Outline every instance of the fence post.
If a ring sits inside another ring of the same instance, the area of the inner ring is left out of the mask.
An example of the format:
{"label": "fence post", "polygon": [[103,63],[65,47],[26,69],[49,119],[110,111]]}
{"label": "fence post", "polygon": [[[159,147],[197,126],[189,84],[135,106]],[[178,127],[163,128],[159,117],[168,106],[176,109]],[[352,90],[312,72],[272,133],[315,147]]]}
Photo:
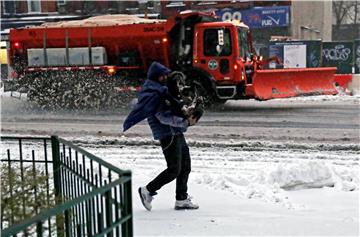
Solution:
{"label": "fence post", "polygon": [[[132,207],[132,183],[131,179],[128,182],[124,183],[124,203],[122,211],[122,216],[126,216],[130,214],[131,216],[131,218],[125,222],[122,226],[122,236],[133,236],[133,226]],[[124,176],[129,176],[131,177],[131,173]]]}
{"label": "fence post", "polygon": [[[105,200],[106,216],[105,214],[106,220],[106,228],[112,228],[113,226],[112,220],[113,214],[112,210],[111,195],[111,189],[105,193]],[[107,233],[107,237],[112,237],[113,235],[113,231],[111,231],[108,235]]]}
{"label": "fence post", "polygon": [[41,221],[37,223],[36,227],[37,237],[42,237],[43,236],[43,232],[42,223]]}
{"label": "fence post", "polygon": [[[61,179],[60,164],[60,150],[59,141],[57,136],[51,136],[52,155],[53,163],[54,186],[55,196],[55,201],[56,205],[58,205],[63,202],[62,201]],[[57,236],[64,236],[64,220],[63,215],[57,215],[56,218],[56,222]]]}

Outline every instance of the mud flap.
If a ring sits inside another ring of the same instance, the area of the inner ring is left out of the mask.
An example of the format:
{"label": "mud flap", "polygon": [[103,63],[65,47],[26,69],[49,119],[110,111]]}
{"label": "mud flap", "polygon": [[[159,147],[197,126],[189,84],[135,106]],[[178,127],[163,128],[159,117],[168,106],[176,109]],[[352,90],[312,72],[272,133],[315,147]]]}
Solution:
{"label": "mud flap", "polygon": [[334,95],[338,93],[334,85],[334,75],[336,71],[336,67],[328,67],[326,68],[315,68],[293,69],[260,70],[256,71],[253,76],[253,84],[248,86],[247,87],[246,92],[247,96],[254,97],[260,100],[265,100],[277,98],[283,98],[300,96],[311,95]]}

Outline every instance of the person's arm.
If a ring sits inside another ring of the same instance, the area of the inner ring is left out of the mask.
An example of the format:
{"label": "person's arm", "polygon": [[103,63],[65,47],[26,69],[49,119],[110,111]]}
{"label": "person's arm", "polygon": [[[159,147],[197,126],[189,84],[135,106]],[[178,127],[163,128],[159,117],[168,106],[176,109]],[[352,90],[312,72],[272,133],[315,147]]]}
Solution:
{"label": "person's arm", "polygon": [[177,99],[170,94],[168,93],[167,93],[163,95],[163,98],[166,104],[170,109],[172,111],[173,115],[178,116],[184,118],[186,118],[187,117],[185,113],[184,112],[184,108],[187,108],[184,106],[184,102],[178,99]]}
{"label": "person's arm", "polygon": [[173,127],[177,127],[186,128],[189,126],[189,121],[186,119],[173,115],[171,111],[169,110],[168,110],[164,112],[157,112],[155,115],[155,116],[162,124],[169,125]]}

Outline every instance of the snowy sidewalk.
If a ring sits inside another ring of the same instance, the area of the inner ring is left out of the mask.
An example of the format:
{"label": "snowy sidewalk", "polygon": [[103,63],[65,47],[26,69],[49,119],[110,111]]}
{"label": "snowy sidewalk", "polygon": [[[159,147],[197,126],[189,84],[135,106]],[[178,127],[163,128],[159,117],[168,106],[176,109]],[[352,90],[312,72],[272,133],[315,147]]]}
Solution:
{"label": "snowy sidewalk", "polygon": [[188,211],[177,211],[173,210],[174,200],[174,184],[170,184],[164,187],[155,198],[153,202],[153,211],[149,212],[142,207],[136,190],[139,185],[143,185],[144,181],[139,183],[135,177],[133,188],[134,232],[136,236],[214,236],[285,235],[295,236],[308,235],[328,235],[337,236],[350,235],[359,236],[359,211],[358,206],[359,192],[348,192],[338,191],[332,188],[312,189],[288,192],[290,197],[304,207],[297,210],[290,210],[282,206],[270,203],[266,203],[260,200],[244,199],[225,191],[214,191],[193,183],[188,189],[200,206],[200,210]]}
{"label": "snowy sidewalk", "polygon": [[[317,236],[321,235],[330,236],[359,235],[359,221],[358,154],[357,150],[331,151],[289,149],[249,151],[243,147],[239,149],[216,147],[191,147],[192,163],[192,170],[189,181],[189,193],[200,206],[200,210],[186,211],[177,211],[173,210],[175,191],[174,182],[163,187],[153,201],[153,209],[151,213],[144,209],[138,197],[137,188],[146,184],[166,167],[159,147],[151,145],[121,146],[102,146],[98,145],[90,145],[85,148],[94,154],[119,167],[132,170],[133,190],[134,230],[135,236],[235,236],[270,235],[285,236]],[[300,191],[285,191],[281,186]],[[324,187],[311,189],[308,187]]]}

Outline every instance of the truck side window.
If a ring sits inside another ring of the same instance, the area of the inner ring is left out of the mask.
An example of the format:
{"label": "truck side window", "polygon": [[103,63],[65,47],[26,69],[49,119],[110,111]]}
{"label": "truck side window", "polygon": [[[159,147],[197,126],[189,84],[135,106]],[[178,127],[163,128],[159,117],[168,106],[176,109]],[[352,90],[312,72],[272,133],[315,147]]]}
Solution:
{"label": "truck side window", "polygon": [[220,29],[206,29],[204,32],[204,55],[207,56],[228,56],[232,54],[231,39],[230,30],[225,28],[224,33],[224,44],[221,49],[221,52],[219,53],[216,48],[219,43],[218,42],[218,30]]}
{"label": "truck side window", "polygon": [[245,59],[248,58],[250,58],[250,51],[248,39],[248,30],[244,28],[238,28],[238,37],[239,51],[239,55]]}

